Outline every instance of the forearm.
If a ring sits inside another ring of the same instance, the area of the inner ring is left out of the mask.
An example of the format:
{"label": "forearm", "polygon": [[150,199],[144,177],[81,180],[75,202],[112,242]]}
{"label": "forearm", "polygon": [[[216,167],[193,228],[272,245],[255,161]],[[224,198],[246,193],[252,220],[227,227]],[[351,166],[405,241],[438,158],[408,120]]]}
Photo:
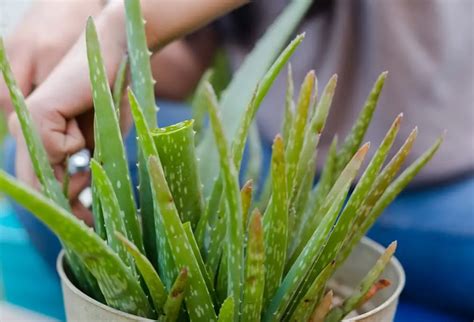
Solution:
{"label": "forearm", "polygon": [[[186,34],[200,27],[215,18],[247,2],[246,0],[141,0],[143,14],[147,22],[146,27],[147,40],[149,48],[159,48],[173,40]],[[77,43],[50,75],[38,90],[30,96],[29,102],[32,107],[42,109],[45,104],[51,105],[66,118],[72,118],[88,110],[92,105],[92,100],[88,72],[84,34],[83,33]],[[101,48],[104,58],[108,79],[112,83],[121,58],[126,51],[125,14],[122,1],[110,3],[95,21],[101,44]]]}

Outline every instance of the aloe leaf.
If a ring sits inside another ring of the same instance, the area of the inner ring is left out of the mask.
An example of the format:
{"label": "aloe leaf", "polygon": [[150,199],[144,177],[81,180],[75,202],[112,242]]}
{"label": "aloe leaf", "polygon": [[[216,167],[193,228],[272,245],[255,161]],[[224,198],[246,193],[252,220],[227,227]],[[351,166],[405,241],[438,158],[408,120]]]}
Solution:
{"label": "aloe leaf", "polygon": [[283,121],[282,126],[282,135],[284,142],[287,142],[289,138],[289,134],[295,111],[294,92],[294,82],[293,77],[292,66],[289,62],[287,73],[287,83],[285,99],[285,109]]}
{"label": "aloe leaf", "polygon": [[[17,85],[7,58],[5,49],[2,38],[0,36],[0,69],[10,94],[10,96],[24,136],[34,171],[40,183],[43,194],[66,210],[70,212],[71,210],[68,199],[63,193],[62,188],[56,179],[48,159],[47,154],[28,109],[21,91]],[[93,296],[100,301],[104,299],[98,289],[97,284],[76,255],[66,247],[66,257],[73,273],[80,285],[88,294]]]}
{"label": "aloe leaf", "polygon": [[[242,206],[237,172],[233,162],[229,146],[226,140],[222,124],[218,114],[218,105],[216,97],[211,85],[207,84],[208,109],[215,140],[219,153],[220,164],[224,183],[224,194],[228,209],[227,221],[226,238],[228,245],[228,251],[227,255],[228,265],[228,294],[240,300],[241,289],[243,253],[242,249],[243,241]],[[239,310],[238,305],[235,314],[237,317]]]}
{"label": "aloe leaf", "polygon": [[[355,245],[369,229],[384,210],[414,178],[418,173],[432,158],[438,150],[444,140],[444,136],[441,136],[433,145],[406,169],[385,189],[383,190],[383,194],[377,199],[375,205],[371,209],[362,222],[357,226],[357,230],[353,230],[351,238],[346,244],[338,261],[343,261],[348,256]],[[381,176],[384,172],[382,170]]]}
{"label": "aloe leaf", "polygon": [[216,303],[214,285],[212,280],[205,265],[203,260],[193,233],[192,228],[190,222],[183,223],[183,227],[185,232],[192,249],[194,256],[197,260],[200,270],[203,275],[208,289],[215,303]]}
{"label": "aloe leaf", "polygon": [[[96,183],[93,177],[91,177],[92,204],[92,212],[94,220],[94,228],[96,232],[102,239],[106,240],[107,236],[102,208],[100,204],[100,196],[98,192],[97,193]],[[98,138],[98,132],[96,118],[94,118],[94,124],[93,122],[94,132],[94,142],[95,142],[93,158],[98,161],[101,162],[100,142]]]}
{"label": "aloe leaf", "polygon": [[182,222],[189,221],[195,230],[203,210],[202,189],[198,171],[197,159],[195,151],[194,137],[193,120],[188,120],[163,128],[157,128],[152,133],[156,148],[157,148],[164,171]]}
{"label": "aloe leaf", "polygon": [[[223,108],[223,121],[226,137],[234,137],[240,125],[234,121],[241,119],[245,106],[240,103],[250,101],[252,94],[258,83],[278,55],[280,51],[309,8],[311,3],[307,1],[292,1],[283,12],[268,29],[264,36],[262,37],[234,76],[231,82],[227,88],[223,93],[220,103]],[[205,195],[209,194],[211,190],[213,181],[218,176],[218,162],[217,153],[214,152],[211,131],[208,131],[203,139],[200,149],[200,156],[203,164],[210,164],[210,166],[202,169],[201,176],[203,180]]]}
{"label": "aloe leaf", "polygon": [[[176,274],[175,268],[171,254],[171,250],[166,238],[165,231],[158,208],[152,207],[155,215],[151,218],[142,214],[142,221],[144,240],[146,247],[148,257],[155,267],[157,267],[162,278],[167,288],[170,288]],[[143,158],[158,157],[158,153],[144,116],[143,111],[140,107],[138,102],[132,91],[129,89],[128,96],[138,138],[138,142]],[[154,199],[151,194],[148,203]],[[147,164],[143,165],[146,170]]]}
{"label": "aloe leaf", "polygon": [[228,257],[228,247],[226,243],[223,243],[222,248],[222,254],[219,265],[217,273],[216,284],[216,291],[217,297],[219,301],[224,301],[228,295],[228,268],[229,264]]}
{"label": "aloe leaf", "polygon": [[251,180],[254,182],[255,186],[258,186],[262,167],[263,155],[263,150],[262,143],[259,131],[256,123],[254,122],[251,127],[249,131],[248,146],[248,160],[246,169],[244,177],[246,181]]}
{"label": "aloe leaf", "polygon": [[207,289],[205,279],[199,267],[199,263],[195,257],[192,248],[180,219],[169,188],[167,184],[162,166],[158,158],[151,156],[148,163],[148,167],[154,195],[155,206],[159,209],[160,220],[164,228],[174,262],[177,267],[187,268],[190,276],[189,283],[189,289],[185,296],[186,306],[191,320],[202,321],[215,321],[217,320],[209,290]]}
{"label": "aloe leaf", "polygon": [[312,322],[324,322],[327,315],[331,309],[333,301],[333,291],[331,290],[326,293],[326,294],[316,307],[309,320],[307,321]]}
{"label": "aloe leaf", "polygon": [[207,201],[204,210],[203,214],[199,220],[195,233],[197,241],[202,253],[207,255],[207,251],[206,236],[208,236],[208,231],[210,227],[211,222],[211,218],[215,216],[212,215],[216,214],[220,206],[220,202],[222,194],[223,184],[221,178],[218,178],[213,188],[212,192]]}
{"label": "aloe leaf", "polygon": [[120,63],[119,68],[116,75],[115,81],[113,87],[112,93],[115,109],[116,107],[118,118],[120,118],[120,113],[121,101],[124,93],[126,82],[127,69],[128,63],[128,56],[126,55],[125,54]]}
{"label": "aloe leaf", "polygon": [[258,84],[250,102],[243,112],[240,124],[235,133],[232,147],[233,151],[234,159],[237,168],[239,169],[243,154],[246,140],[257,111],[268,92],[271,86],[282,69],[291,57],[304,38],[304,34],[297,36],[282,52],[269,69],[263,76],[259,84]]}
{"label": "aloe leaf", "polygon": [[100,196],[100,204],[102,208],[102,213],[103,213],[108,245],[115,251],[126,265],[135,273],[135,267],[132,259],[122,243],[115,234],[116,231],[124,235],[126,234],[124,221],[123,220],[123,214],[121,210],[116,196],[114,192],[113,187],[104,170],[97,161],[91,160],[90,166],[96,187],[96,191]]}
{"label": "aloe leaf", "polygon": [[253,182],[252,180],[248,180],[244,185],[241,190],[242,209],[243,217],[243,223],[244,227],[247,227],[248,221],[248,217],[250,209],[252,202],[253,186]]}
{"label": "aloe leaf", "polygon": [[350,235],[351,230],[353,226],[354,221],[357,216],[359,209],[363,208],[363,204],[365,199],[370,192],[376,180],[377,176],[385,161],[395,140],[400,127],[402,115],[399,115],[394,121],[371,161],[362,175],[360,179],[343,210],[331,236],[316,267],[311,274],[315,276],[331,261],[337,256],[343,246],[346,236]]}
{"label": "aloe leaf", "polygon": [[[265,313],[264,318],[265,321],[277,321],[281,319],[289,307],[292,301],[294,301],[302,291],[301,286],[307,282],[309,273],[311,273],[321,254],[330,233],[343,205],[352,182],[356,176],[359,169],[369,148],[369,144],[366,144],[356,153],[343,171],[328,195],[321,210],[325,212],[322,222],[314,232],[306,245],[294,262],[289,261],[290,267],[275,295],[272,299]],[[305,289],[302,295],[306,293]],[[286,313],[292,314],[291,311]]]}
{"label": "aloe leaf", "polygon": [[337,160],[338,162],[338,172],[341,171],[357,150],[360,145],[361,144],[376,108],[377,103],[384,84],[388,74],[387,72],[382,72],[379,76],[374,85],[366,101],[364,106],[351,130],[349,135],[346,138],[338,154]]}
{"label": "aloe leaf", "polygon": [[392,242],[361,282],[359,286],[357,291],[343,302],[342,305],[334,308],[330,311],[325,321],[332,322],[336,322],[341,320],[342,318],[355,309],[357,309],[381,274],[392,257],[396,249],[397,244],[396,242]]}
{"label": "aloe leaf", "polygon": [[124,235],[119,232],[115,232],[115,235],[118,239],[123,245],[128,253],[134,258],[135,264],[144,280],[153,302],[155,310],[160,315],[163,311],[163,307],[167,298],[167,295],[165,287],[159,276],[155,270],[152,264],[147,257],[142,254],[136,246],[127,239]]}
{"label": "aloe leaf", "polygon": [[300,222],[301,226],[299,228],[301,232],[296,237],[293,245],[298,245],[303,240],[307,240],[311,233],[314,231],[321,220],[322,213],[318,211],[336,179],[337,153],[337,149],[338,139],[336,134],[329,148],[326,160],[319,180],[317,184],[312,190],[309,198],[310,202],[307,206],[305,212],[305,220]]}
{"label": "aloe leaf", "polygon": [[417,134],[417,129],[415,128],[410,134],[402,146],[390,161],[377,176],[376,180],[372,184],[370,191],[361,205],[358,207],[356,217],[344,241],[343,249],[337,260],[339,266],[341,263],[341,259],[347,256],[346,252],[349,247],[351,249],[358,241],[358,239],[353,239],[354,235],[358,235],[362,225],[368,220],[368,217],[375,204],[391,182],[401,167],[411,150],[415,141]]}
{"label": "aloe leaf", "polygon": [[183,300],[185,296],[189,282],[190,277],[186,268],[182,268],[172,287],[164,305],[164,315],[158,320],[161,322],[172,322],[177,321],[179,315]]}
{"label": "aloe leaf", "polygon": [[108,82],[95,26],[91,18],[89,18],[87,23],[86,32],[87,54],[88,55],[90,78],[92,86],[93,99],[95,108],[98,136],[100,143],[102,165],[107,175],[113,184],[115,193],[120,204],[120,208],[124,213],[124,220],[128,238],[142,251],[144,250],[132,189],[131,180],[129,174],[127,161],[122,139],[118,120]]}
{"label": "aloe leaf", "polygon": [[317,261],[327,239],[339,213],[348,192],[350,184],[338,193],[339,195],[330,208],[321,223],[316,230],[301,254],[290,268],[265,311],[263,321],[280,321],[287,310],[296,299],[295,298],[301,285],[305,280],[305,278],[313,266],[313,262]]}
{"label": "aloe leaf", "polygon": [[306,294],[304,296],[299,302],[294,312],[290,318],[290,321],[296,321],[294,322],[304,321],[308,321],[319,299],[320,295],[324,289],[326,284],[333,272],[333,269],[335,265],[334,261],[325,267],[312,283]]}
{"label": "aloe leaf", "polygon": [[286,177],[286,168],[284,146],[283,140],[281,136],[277,135],[273,144],[273,148],[271,166],[271,172],[274,176],[272,181],[273,189],[271,200],[263,219],[265,235],[265,267],[269,268],[265,271],[265,304],[269,301],[274,294],[280,284],[283,274],[286,258],[288,231],[288,199]]}
{"label": "aloe leaf", "polygon": [[[296,109],[294,121],[290,129],[289,137],[286,148],[287,174],[287,184],[290,191],[292,190],[298,162],[304,142],[305,130],[308,119],[312,96],[315,89],[315,83],[316,79],[314,71],[310,71],[306,76],[302,84]],[[291,223],[290,225],[289,224],[291,230]]]}
{"label": "aloe leaf", "polygon": [[212,276],[216,276],[220,261],[222,257],[223,247],[223,243],[225,239],[226,233],[226,225],[227,219],[225,215],[225,201],[221,198],[221,205],[224,205],[218,212],[216,221],[214,227],[211,228],[210,235],[210,239],[209,243],[207,260],[206,262],[208,266]]}
{"label": "aloe leaf", "polygon": [[62,208],[32,189],[16,181],[4,172],[0,170],[0,189],[32,213],[49,227],[71,250],[75,252],[97,280],[108,305],[119,310],[141,316],[148,317],[152,316],[152,310],[138,280],[133,275],[113,250],[107,246],[103,240],[81,221]]}
{"label": "aloe leaf", "polygon": [[303,208],[306,201],[313,182],[316,164],[316,153],[321,133],[325,125],[336,87],[337,77],[335,74],[329,81],[324,90],[321,99],[318,104],[304,135],[304,141],[298,161],[293,182],[291,185],[290,208],[295,215],[294,220],[294,225],[296,228],[291,230],[290,235],[290,240],[294,240],[296,234],[300,225],[304,212],[297,208]]}
{"label": "aloe leaf", "polygon": [[[244,111],[236,134],[232,143],[232,149],[233,159],[238,170],[240,169],[241,164],[246,142],[254,119],[258,109],[265,96],[268,92],[272,84],[285,64],[303,40],[304,36],[303,34],[297,36],[283,51],[263,77],[260,84],[257,85],[252,97]],[[212,196],[217,192],[219,181],[222,179],[219,177],[217,182],[214,182],[212,186],[211,195]],[[209,161],[201,162],[201,173],[204,173],[210,164]],[[203,144],[202,149],[207,149],[205,158],[209,156],[207,151],[214,148]],[[266,181],[265,191],[269,194],[270,187]],[[261,167],[261,161],[256,161],[255,164],[259,163],[259,167]]]}
{"label": "aloe leaf", "polygon": [[260,319],[263,303],[263,298],[265,281],[264,260],[265,256],[264,245],[264,235],[261,215],[257,208],[255,209],[252,214],[250,219],[246,255],[246,261],[244,285],[243,290],[242,311],[241,320],[246,321],[260,321]]}
{"label": "aloe leaf", "polygon": [[[319,211],[326,214],[340,194],[340,191],[345,189],[346,185],[351,183],[355,178],[369,148],[371,144],[367,143],[361,147],[344,169],[326,197]],[[293,265],[295,259],[301,256],[302,252],[298,252],[298,248],[292,255],[292,256],[287,263],[287,266]],[[304,240],[301,244],[305,248],[306,243]]]}
{"label": "aloe leaf", "polygon": [[233,321],[234,319],[234,302],[233,297],[228,297],[223,303],[220,309],[219,313],[218,322],[224,322]]}
{"label": "aloe leaf", "polygon": [[198,138],[200,138],[204,129],[205,123],[205,118],[207,113],[205,91],[205,85],[208,81],[210,83],[214,73],[214,69],[208,69],[203,75],[200,80],[197,86],[191,102],[192,119],[194,120],[194,130],[196,131]]}
{"label": "aloe leaf", "polygon": [[127,41],[132,84],[132,88],[143,110],[147,124],[151,128],[157,128],[156,109],[154,87],[155,82],[152,76],[150,59],[151,53],[148,48],[145,31],[145,21],[142,14],[139,0],[125,0],[126,25]]}
{"label": "aloe leaf", "polygon": [[[125,3],[127,43],[131,75],[131,80],[132,88],[141,107],[148,126],[152,129],[157,127],[157,110],[154,89],[155,82],[152,76],[150,59],[151,53],[148,49],[145,30],[145,21],[142,14],[139,0],[126,0]],[[143,156],[143,153],[139,147],[138,152],[139,195],[140,213],[142,220],[142,229],[144,232],[144,237],[145,250],[147,254],[152,261],[156,266],[157,259],[155,242],[156,238],[154,223],[154,212],[153,205],[150,201],[152,198],[152,194],[146,166],[146,162],[147,158]],[[169,285],[169,279],[166,284]]]}
{"label": "aloe leaf", "polygon": [[11,99],[23,133],[35,173],[42,186],[43,193],[67,210],[70,210],[69,202],[62,192],[62,188],[56,179],[48,159],[46,151],[40,139],[40,137],[26,105],[21,91],[17,85],[7,59],[3,41],[0,37],[0,67],[2,74],[10,94]]}

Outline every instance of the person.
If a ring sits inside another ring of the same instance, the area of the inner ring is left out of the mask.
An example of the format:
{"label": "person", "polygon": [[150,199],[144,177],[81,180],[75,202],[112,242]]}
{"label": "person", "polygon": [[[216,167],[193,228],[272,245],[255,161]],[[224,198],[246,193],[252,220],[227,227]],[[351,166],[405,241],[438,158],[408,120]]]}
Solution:
{"label": "person", "polygon": [[[356,1],[329,0],[316,2],[298,29],[306,32],[306,38],[292,60],[296,80],[300,81],[308,70],[316,67],[319,80],[327,80],[333,72],[339,74],[339,83],[328,124],[320,144],[321,156],[325,154],[334,133],[346,134],[378,73],[389,69],[390,74],[367,138],[375,143],[380,141],[396,115],[402,111],[405,115],[397,144],[404,139],[416,124],[421,130],[409,161],[413,161],[445,129],[449,130],[446,140],[438,154],[418,177],[414,184],[390,206],[369,235],[386,244],[395,239],[400,240],[397,255],[407,270],[407,284],[405,296],[412,300],[451,310],[471,317],[474,313],[474,286],[474,212],[474,147],[473,110],[474,94],[474,44],[472,11],[474,4],[469,0],[459,0],[454,3],[441,0],[415,2],[407,0],[387,1],[360,0]],[[28,98],[28,103],[38,121],[61,124],[59,133],[63,139],[71,138],[71,146],[60,146],[53,141],[47,147],[53,164],[61,164],[66,154],[84,145],[73,140],[83,134],[74,123],[74,118],[87,109],[91,102],[88,79],[85,75],[85,54],[79,57],[81,45],[75,45],[49,76]],[[211,51],[219,40],[227,48],[233,67],[237,66],[254,43],[289,1],[283,0],[260,0],[228,16],[224,23],[216,25],[204,38],[210,42],[204,48]],[[278,131],[283,109],[285,77],[278,77],[258,115],[260,130],[267,143]],[[201,68],[183,70],[194,81],[182,87],[176,97],[189,93],[198,77],[210,60],[187,41],[178,45],[196,59],[190,65],[198,64]],[[18,146],[17,159],[24,159],[25,152],[14,116],[10,124]],[[113,51],[105,50],[110,80],[119,59]],[[162,95],[166,97],[167,84],[174,86],[165,79],[173,75],[161,75]],[[54,122],[49,115],[55,115],[54,107],[63,110],[69,114],[61,114],[60,122]],[[42,134],[43,140],[51,140],[53,133],[46,127]],[[123,29],[118,28],[111,28],[123,37]],[[66,115],[71,128],[67,127],[62,115]],[[73,83],[63,84],[65,79],[72,79]],[[29,166],[24,162],[20,165],[22,170]],[[98,25],[100,33],[102,24],[99,15]],[[22,175],[23,179],[31,183],[32,179]],[[161,52],[164,58],[167,47]]]}

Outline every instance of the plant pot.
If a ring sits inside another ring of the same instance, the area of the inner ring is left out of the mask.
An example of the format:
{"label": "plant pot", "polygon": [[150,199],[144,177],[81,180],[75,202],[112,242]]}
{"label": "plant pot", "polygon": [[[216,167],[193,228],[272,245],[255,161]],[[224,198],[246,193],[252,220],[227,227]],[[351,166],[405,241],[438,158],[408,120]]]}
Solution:
{"label": "plant pot", "polygon": [[[405,273],[399,261],[394,256],[386,267],[380,278],[388,279],[391,283],[390,287],[381,290],[367,303],[357,312],[351,312],[343,321],[372,322],[393,322],[400,294],[404,287],[405,283]],[[346,262],[338,269],[329,283],[329,287],[334,290],[336,296],[340,298],[345,298],[351,294],[358,286],[360,282],[372,267],[384,250],[383,246],[368,238],[364,237],[348,258]]]}
{"label": "plant pot", "polygon": [[[63,265],[64,251],[58,256],[57,265],[57,270],[61,280],[66,316],[68,322],[99,321],[115,321],[120,322],[143,321],[152,321],[152,320],[125,313],[109,307],[91,298],[78,289],[69,279]],[[382,290],[365,305],[360,312],[354,312],[343,321],[384,322],[393,322],[399,296],[405,284],[405,275],[402,267],[397,259],[393,258],[384,271],[382,277],[390,280],[392,285]],[[353,251],[346,262],[336,272],[330,286],[334,290],[336,295],[344,297],[351,293],[382,253],[385,248],[365,237]]]}

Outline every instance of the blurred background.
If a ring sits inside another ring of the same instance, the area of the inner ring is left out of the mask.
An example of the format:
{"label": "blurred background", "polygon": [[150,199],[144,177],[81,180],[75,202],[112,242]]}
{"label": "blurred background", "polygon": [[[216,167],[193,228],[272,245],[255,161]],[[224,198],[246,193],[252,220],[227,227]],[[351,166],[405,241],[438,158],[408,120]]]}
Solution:
{"label": "blurred background", "polygon": [[[336,106],[330,131],[337,132],[346,128],[345,123],[353,121],[358,109],[353,109],[346,113],[342,108],[349,103],[360,107],[376,74],[388,68],[394,77],[389,79],[376,119],[381,124],[387,124],[402,110],[408,117],[403,131],[408,131],[416,124],[426,127],[421,141],[426,147],[444,128],[448,128],[448,143],[432,168],[422,174],[423,180],[399,198],[369,235],[385,245],[397,238],[402,249],[397,254],[407,271],[407,289],[402,298],[395,321],[471,321],[474,317],[469,315],[474,305],[474,293],[465,289],[473,286],[474,266],[474,158],[474,101],[469,99],[474,93],[474,31],[473,27],[474,7],[472,0],[418,0],[413,2],[393,0],[354,1],[355,5],[345,6],[341,0],[315,0],[322,5],[315,6],[313,17],[302,24],[301,30],[311,30],[296,57],[296,85],[301,81],[303,73],[314,67],[322,85],[336,71],[344,81],[339,84]],[[0,321],[37,321],[64,320],[61,292],[57,275],[44,249],[40,253],[18,218],[18,210],[0,195]],[[258,0],[252,9],[246,8],[216,23],[215,27],[222,31],[221,44],[231,58],[230,67],[235,68],[268,22],[279,12],[285,1]],[[12,37],[24,14],[34,0],[0,0],[0,35],[5,38]],[[160,99],[160,125],[166,125],[190,117],[190,110],[172,93],[167,94],[171,101]],[[0,161],[3,167],[11,167],[14,144],[8,136],[5,117],[0,108]],[[267,124],[280,124],[281,109],[272,115],[264,114],[259,115],[262,139],[268,142],[277,129]],[[441,169],[451,157],[471,166],[452,176],[445,175],[438,180],[432,179],[439,173],[449,173],[451,168]],[[394,10],[387,14],[401,19],[384,23],[377,12],[391,9],[390,4],[413,5],[413,14]],[[284,93],[284,78],[278,80],[271,94],[274,98]],[[246,21],[259,11],[263,18],[253,29]],[[48,0],[51,18],[55,18],[56,4],[67,0]],[[452,20],[462,4],[468,9],[458,23]],[[189,43],[195,43],[209,34],[205,31],[188,38]],[[319,34],[327,47],[325,51],[315,47]],[[443,108],[435,104],[431,110],[423,107],[437,100]],[[368,56],[362,49],[368,46],[375,51]],[[376,129],[371,129],[368,136],[380,137]],[[412,29],[419,31],[416,37],[407,37]],[[358,32],[367,33],[367,37],[358,38]],[[463,86],[451,83],[452,79],[459,81]],[[432,21],[423,21],[424,17],[434,17]],[[408,92],[411,87],[419,96]],[[426,16],[415,15],[422,10]],[[437,267],[432,273],[430,267]]]}

